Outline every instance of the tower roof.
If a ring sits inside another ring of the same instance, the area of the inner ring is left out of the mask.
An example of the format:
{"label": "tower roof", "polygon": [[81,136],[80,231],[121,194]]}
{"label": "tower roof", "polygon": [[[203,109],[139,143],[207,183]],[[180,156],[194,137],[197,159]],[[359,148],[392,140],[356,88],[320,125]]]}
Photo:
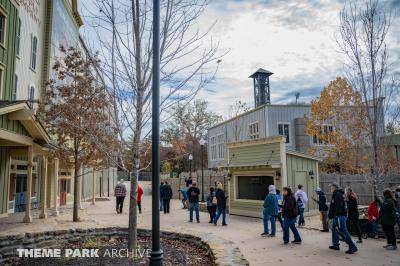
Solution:
{"label": "tower roof", "polygon": [[251,78],[252,78],[256,76],[256,74],[263,73],[261,74],[266,74],[268,76],[272,75],[273,73],[269,71],[262,68],[259,68],[257,71],[250,76],[248,77]]}

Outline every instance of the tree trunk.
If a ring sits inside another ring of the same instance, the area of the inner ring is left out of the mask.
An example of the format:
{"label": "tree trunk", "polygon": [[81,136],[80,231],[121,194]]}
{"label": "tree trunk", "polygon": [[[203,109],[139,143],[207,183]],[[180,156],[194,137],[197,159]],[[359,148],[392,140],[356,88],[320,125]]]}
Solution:
{"label": "tree trunk", "polygon": [[79,222],[79,213],[78,215],[79,208],[79,204],[78,199],[80,191],[79,190],[79,177],[80,179],[79,172],[79,164],[77,160],[77,158],[75,158],[74,167],[74,193],[73,212],[73,222]]}
{"label": "tree trunk", "polygon": [[130,191],[129,212],[129,219],[128,240],[128,249],[131,253],[131,251],[136,249],[137,247],[137,192],[136,194],[138,179],[138,169],[135,168],[135,170],[131,172],[130,181]]}

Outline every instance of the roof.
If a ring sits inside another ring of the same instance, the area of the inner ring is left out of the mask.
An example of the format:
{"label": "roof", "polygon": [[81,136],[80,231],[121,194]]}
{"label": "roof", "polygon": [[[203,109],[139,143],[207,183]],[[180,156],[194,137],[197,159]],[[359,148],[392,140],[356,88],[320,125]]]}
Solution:
{"label": "roof", "polygon": [[321,162],[322,160],[321,158],[305,153],[297,151],[291,150],[286,150],[286,154],[287,154],[295,156],[309,159]]}
{"label": "roof", "polygon": [[262,73],[263,74],[267,74],[269,76],[273,74],[273,73],[269,71],[262,68],[260,68],[250,76],[249,77],[249,78],[253,78],[256,74]]}

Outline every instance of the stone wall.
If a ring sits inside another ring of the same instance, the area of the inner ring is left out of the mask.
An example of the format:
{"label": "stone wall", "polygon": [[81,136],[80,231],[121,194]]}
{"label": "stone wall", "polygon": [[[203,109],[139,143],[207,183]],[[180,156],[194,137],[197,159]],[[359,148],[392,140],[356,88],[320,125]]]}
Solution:
{"label": "stone wall", "polygon": [[[28,249],[35,248],[60,248],[70,242],[82,242],[87,239],[98,238],[96,239],[108,240],[112,237],[127,237],[127,228],[112,227],[106,228],[80,229],[75,229],[48,231],[33,233],[23,233],[15,235],[4,236],[0,236],[0,265],[5,264],[17,255],[17,249],[22,248]],[[186,241],[207,249],[212,255],[216,265],[249,265],[238,248],[234,246],[232,242],[210,236],[205,235],[201,237],[191,235],[172,232],[166,232],[162,231],[160,237],[165,238],[179,239],[181,241]],[[151,237],[151,230],[142,229],[138,229],[138,236],[146,236]]]}

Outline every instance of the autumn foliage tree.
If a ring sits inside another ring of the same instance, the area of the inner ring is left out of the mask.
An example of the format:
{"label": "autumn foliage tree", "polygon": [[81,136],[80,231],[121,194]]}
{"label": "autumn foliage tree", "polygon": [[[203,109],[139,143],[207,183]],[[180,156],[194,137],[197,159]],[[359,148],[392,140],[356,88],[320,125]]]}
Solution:
{"label": "autumn foliage tree", "polygon": [[322,90],[320,97],[311,102],[311,114],[306,118],[307,134],[313,137],[314,144],[310,149],[310,153],[323,157],[331,171],[360,173],[368,171],[369,168],[368,159],[363,151],[368,145],[368,135],[366,113],[366,109],[363,104],[361,96],[358,92],[354,91],[344,78],[338,77]]}
{"label": "autumn foliage tree", "polygon": [[111,124],[108,111],[109,103],[105,88],[99,83],[94,75],[98,62],[96,57],[91,58],[83,54],[80,49],[72,47],[66,48],[61,45],[60,50],[62,55],[55,63],[53,67],[56,77],[48,82],[46,92],[46,100],[41,107],[41,113],[49,131],[56,139],[58,148],[56,152],[67,167],[74,167],[74,194],[73,217],[74,222],[79,221],[78,211],[79,207],[79,184],[81,177],[79,173],[82,165],[94,167],[98,167],[103,161],[111,159],[114,150],[117,148],[116,133]]}

